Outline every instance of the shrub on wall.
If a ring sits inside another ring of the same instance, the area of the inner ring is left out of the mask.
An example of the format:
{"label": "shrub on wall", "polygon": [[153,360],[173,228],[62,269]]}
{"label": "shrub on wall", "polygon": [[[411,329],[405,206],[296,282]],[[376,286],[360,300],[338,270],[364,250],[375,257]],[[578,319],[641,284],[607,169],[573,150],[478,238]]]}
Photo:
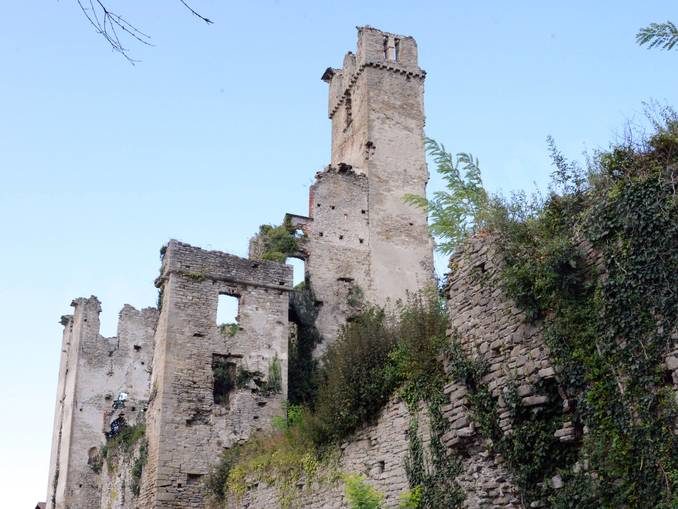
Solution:
{"label": "shrub on wall", "polygon": [[[471,412],[483,435],[492,439],[495,452],[501,453],[527,501],[538,500],[554,507],[676,507],[675,484],[678,480],[678,441],[673,431],[678,415],[670,379],[665,371],[664,358],[674,346],[678,312],[678,204],[675,185],[678,174],[678,116],[668,111],[653,135],[638,142],[627,141],[595,155],[586,171],[565,160],[551,144],[555,166],[553,191],[544,199],[495,199],[486,226],[493,230],[505,263],[502,272],[502,287],[531,320],[543,322],[545,339],[558,372],[559,387],[542,387],[540,391],[551,391],[549,402],[537,418],[517,405],[513,407],[513,433],[504,437],[498,428],[495,403],[491,395],[474,381],[473,369],[456,373],[458,379],[465,381],[470,391]],[[571,402],[574,429],[584,430],[579,448],[563,448],[552,435],[559,425],[558,392]],[[549,479],[558,473],[565,486],[556,490]]]}
{"label": "shrub on wall", "polygon": [[377,309],[370,309],[358,317],[344,328],[337,340],[329,346],[322,360],[319,378],[319,390],[315,406],[315,417],[317,425],[317,443],[323,443],[336,441],[351,434],[360,424],[367,422],[374,418],[385,404],[393,391],[393,382],[385,376],[384,369],[389,355],[395,344],[395,339],[386,325],[384,312]]}
{"label": "shrub on wall", "polygon": [[363,476],[355,474],[344,475],[345,491],[346,497],[348,500],[350,509],[381,509],[383,506],[384,495],[368,484]]}

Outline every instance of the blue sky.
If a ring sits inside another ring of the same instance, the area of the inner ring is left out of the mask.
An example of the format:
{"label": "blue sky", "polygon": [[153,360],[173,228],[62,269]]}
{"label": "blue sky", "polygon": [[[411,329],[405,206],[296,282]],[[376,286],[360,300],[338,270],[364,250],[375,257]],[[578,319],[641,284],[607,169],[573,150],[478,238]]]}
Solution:
{"label": "blue sky", "polygon": [[74,0],[42,2],[7,2],[0,18],[0,239],[0,315],[3,319],[0,377],[4,393],[0,438],[0,477],[3,481],[3,507],[22,508],[45,498],[61,331],[58,321],[74,297],[96,294],[103,301],[103,334],[114,335],[117,313],[125,302],[141,308],[155,304],[153,281],[159,266],[158,249],[170,238],[245,256],[249,237],[261,223],[279,222],[285,212],[306,213],[308,184],[329,159],[329,122],[326,115],[326,85],[319,80],[326,66],[339,66],[346,51],[355,49],[355,25],[369,24],[389,31],[416,36],[422,66],[428,73],[426,88],[427,133],[455,151],[470,151],[479,158],[487,186],[493,191],[544,187],[551,170],[544,140],[549,133],[567,155],[578,159],[584,150],[605,146],[622,132],[626,122],[642,121],[642,102],[652,99],[678,107],[678,53],[644,50],[633,43],[636,29],[652,21],[678,20],[676,1],[462,2],[261,0],[248,2],[195,0],[192,5],[216,22],[208,27],[191,17],[178,2],[109,2],[152,36],[153,48],[129,44],[133,56],[143,61],[134,66],[110,51],[83,18]]}

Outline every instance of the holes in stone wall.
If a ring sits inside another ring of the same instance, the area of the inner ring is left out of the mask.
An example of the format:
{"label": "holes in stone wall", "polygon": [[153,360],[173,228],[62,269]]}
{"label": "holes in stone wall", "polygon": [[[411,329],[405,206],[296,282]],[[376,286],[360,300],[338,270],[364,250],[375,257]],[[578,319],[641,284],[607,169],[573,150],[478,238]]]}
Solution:
{"label": "holes in stone wall", "polygon": [[142,347],[139,345],[133,345],[133,348],[135,352],[139,352],[140,351]]}
{"label": "holes in stone wall", "polygon": [[343,235],[339,235],[339,240],[343,240],[344,236]]}
{"label": "holes in stone wall", "polygon": [[366,214],[366,210],[365,209],[361,209],[361,214]]}
{"label": "holes in stone wall", "polygon": [[228,336],[232,336],[239,330],[238,320],[240,297],[236,295],[224,294],[219,294],[218,299],[216,322],[221,332]]}
{"label": "holes in stone wall", "polygon": [[324,233],[323,232],[319,232],[319,237],[323,237],[324,235]]}
{"label": "holes in stone wall", "polygon": [[331,210],[335,210],[335,205],[332,205],[330,206]]}
{"label": "holes in stone wall", "polygon": [[364,243],[364,239],[360,238],[359,239],[359,243],[362,244]]}
{"label": "holes in stone wall", "polygon": [[344,130],[348,129],[352,122],[352,104],[350,92],[346,92],[345,96],[344,105]]}
{"label": "holes in stone wall", "polygon": [[233,358],[229,356],[217,354],[212,354],[212,361],[213,383],[213,395],[214,403],[220,405],[228,405],[230,392],[236,388],[236,377],[237,367]]}
{"label": "holes in stone wall", "polygon": [[186,484],[190,486],[191,485],[199,484],[204,474],[187,473],[187,479]]}
{"label": "holes in stone wall", "polygon": [[368,160],[371,159],[374,154],[376,148],[373,142],[368,140],[365,144],[364,153],[364,158]]}

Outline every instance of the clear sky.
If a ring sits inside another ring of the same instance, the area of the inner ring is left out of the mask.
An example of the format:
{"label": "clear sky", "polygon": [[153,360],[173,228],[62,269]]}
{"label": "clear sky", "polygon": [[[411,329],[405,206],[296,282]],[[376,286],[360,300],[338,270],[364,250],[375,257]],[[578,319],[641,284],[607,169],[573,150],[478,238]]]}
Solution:
{"label": "clear sky", "polygon": [[306,213],[307,189],[315,173],[330,161],[326,87],[319,79],[326,66],[340,66],[345,52],[355,48],[355,25],[369,24],[390,31],[417,37],[421,65],[428,73],[426,84],[427,134],[445,143],[452,151],[470,151],[479,158],[487,186],[493,191],[532,188],[534,181],[543,187],[551,173],[544,140],[550,133],[567,156],[579,158],[583,150],[604,147],[622,131],[626,122],[642,119],[642,101],[654,99],[678,107],[678,52],[648,51],[635,45],[634,32],[651,21],[678,20],[676,0],[652,1],[621,0],[552,2],[540,1],[311,1],[271,0],[241,1],[193,0],[193,6],[216,22],[208,27],[191,17],[178,1],[109,2],[152,36],[153,48],[129,44],[133,56],[143,61],[134,66],[110,51],[87,23],[74,0],[5,2],[0,17],[0,282],[2,418],[0,422],[0,474],[3,508],[28,508],[45,497],[61,334],[60,315],[69,313],[72,298],[96,294],[103,303],[103,335],[114,335],[117,313],[125,302],[141,308],[155,304],[159,248],[170,238],[245,256],[248,239],[261,223],[279,222],[285,212]]}

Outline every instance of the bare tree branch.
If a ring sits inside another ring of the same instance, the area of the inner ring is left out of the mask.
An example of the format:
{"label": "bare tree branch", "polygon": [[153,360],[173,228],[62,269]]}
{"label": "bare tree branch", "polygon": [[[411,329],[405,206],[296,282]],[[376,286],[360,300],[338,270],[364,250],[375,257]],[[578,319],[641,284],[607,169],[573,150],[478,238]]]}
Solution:
{"label": "bare tree branch", "polygon": [[184,0],[179,0],[191,13],[203,21],[208,24],[212,24],[213,23],[210,19],[203,16],[197,12]]}
{"label": "bare tree branch", "polygon": [[[115,52],[119,53],[133,65],[137,61],[130,56],[128,48],[124,46],[121,37],[129,39],[148,46],[153,46],[150,41],[151,37],[132,24],[123,16],[112,11],[100,0],[76,0],[79,7],[88,21],[94,28],[97,33],[102,36]],[[193,9],[186,0],[179,0],[193,15],[208,24],[213,24],[212,20],[202,15]]]}

